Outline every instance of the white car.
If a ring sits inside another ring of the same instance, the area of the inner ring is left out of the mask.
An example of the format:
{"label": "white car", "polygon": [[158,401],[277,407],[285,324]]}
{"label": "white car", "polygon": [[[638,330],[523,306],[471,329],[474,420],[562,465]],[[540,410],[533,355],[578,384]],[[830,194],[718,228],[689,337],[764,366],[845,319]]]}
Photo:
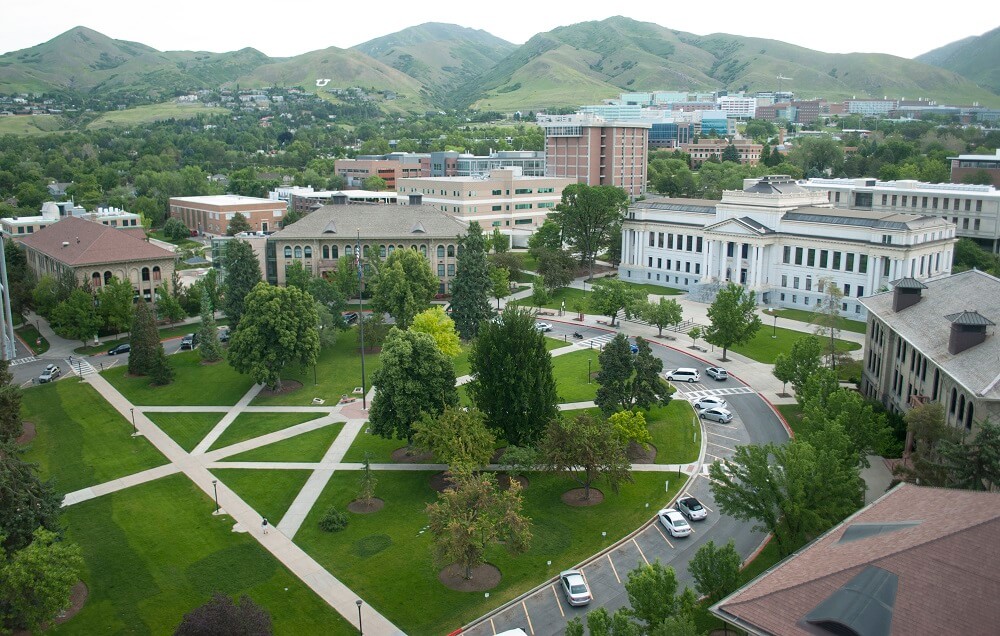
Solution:
{"label": "white car", "polygon": [[699,399],[693,404],[694,408],[698,411],[713,408],[721,408],[725,409],[728,405],[726,400],[722,398],[713,396],[707,396]]}
{"label": "white car", "polygon": [[552,331],[552,325],[548,323],[544,322],[536,322],[536,329],[541,332],[548,332]]}
{"label": "white car", "polygon": [[692,530],[684,516],[674,508],[668,508],[659,510],[658,515],[659,523],[674,537],[685,537],[690,535]]}
{"label": "white car", "polygon": [[588,585],[581,572],[577,570],[567,570],[560,573],[560,582],[564,592],[567,602],[572,606],[580,606],[588,604],[593,599]]}
{"label": "white car", "polygon": [[707,517],[707,509],[694,497],[685,497],[678,500],[676,504],[676,509],[690,521],[703,520]]}
{"label": "white car", "polygon": [[709,408],[699,412],[699,416],[704,419],[721,423],[730,423],[733,419],[733,415],[727,408]]}

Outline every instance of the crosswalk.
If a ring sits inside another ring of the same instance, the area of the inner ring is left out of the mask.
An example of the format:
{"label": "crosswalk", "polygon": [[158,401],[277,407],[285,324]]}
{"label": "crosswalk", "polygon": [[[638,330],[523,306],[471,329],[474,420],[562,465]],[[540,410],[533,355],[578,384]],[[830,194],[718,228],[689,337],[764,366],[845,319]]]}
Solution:
{"label": "crosswalk", "polygon": [[81,377],[95,373],[96,373],[96,369],[90,364],[88,360],[79,358],[72,358],[69,362],[70,368],[74,374]]}
{"label": "crosswalk", "polygon": [[690,389],[682,384],[675,384],[684,398],[694,401],[709,396],[721,396],[741,394],[750,394],[756,392],[752,388],[745,386],[710,389],[706,388],[701,384],[690,385]]}
{"label": "crosswalk", "polygon": [[19,366],[18,365],[37,361],[39,359],[35,356],[29,356],[9,361],[9,367]]}
{"label": "crosswalk", "polygon": [[618,334],[606,333],[591,338],[578,341],[574,344],[581,348],[600,349],[614,338]]}

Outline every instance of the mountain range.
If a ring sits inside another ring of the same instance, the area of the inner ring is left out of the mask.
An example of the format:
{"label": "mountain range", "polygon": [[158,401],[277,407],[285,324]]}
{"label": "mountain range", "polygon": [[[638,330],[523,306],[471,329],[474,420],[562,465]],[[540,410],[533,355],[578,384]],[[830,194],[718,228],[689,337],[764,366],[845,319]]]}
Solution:
{"label": "mountain range", "polygon": [[1000,105],[1000,29],[952,43],[911,60],[884,54],[829,54],[774,40],[723,34],[700,36],[622,17],[563,26],[535,36],[519,47],[481,30],[440,23],[425,23],[345,49],[331,47],[288,58],[271,58],[252,48],[223,53],[156,50],[140,43],[112,39],[84,26],[74,28],[44,43],[0,56],[0,93],[42,92],[114,95],[151,94],[163,100],[193,88],[299,86],[311,91],[324,78],[329,88],[356,86],[394,94],[395,100],[382,104],[392,111],[471,107],[482,110],[527,110],[597,103],[625,91],[678,90],[701,91],[775,90],[779,81],[801,98],[922,97],[948,103]]}

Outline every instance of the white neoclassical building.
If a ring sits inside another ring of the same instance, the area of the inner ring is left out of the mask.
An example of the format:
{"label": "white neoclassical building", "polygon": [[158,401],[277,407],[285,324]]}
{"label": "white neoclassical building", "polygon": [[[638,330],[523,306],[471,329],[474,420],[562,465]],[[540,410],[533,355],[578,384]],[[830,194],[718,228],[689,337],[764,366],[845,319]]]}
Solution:
{"label": "white neoclassical building", "polygon": [[807,191],[788,176],[778,175],[748,181],[743,191],[726,191],[721,201],[688,199],[652,198],[630,205],[623,227],[622,259],[618,274],[623,280],[664,285],[710,296],[713,289],[729,280],[751,288],[762,305],[811,310],[823,299],[821,280],[833,281],[843,293],[841,315],[861,320],[867,313],[859,298],[886,288],[889,282],[906,276],[926,281],[950,274],[955,240],[955,225],[941,217],[888,211],[835,209],[824,192]]}

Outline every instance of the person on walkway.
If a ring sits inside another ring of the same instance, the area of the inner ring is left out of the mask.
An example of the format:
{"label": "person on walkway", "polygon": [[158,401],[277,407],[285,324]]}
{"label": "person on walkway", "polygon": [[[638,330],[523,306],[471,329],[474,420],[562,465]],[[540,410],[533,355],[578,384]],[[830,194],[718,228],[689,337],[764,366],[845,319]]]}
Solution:
{"label": "person on walkway", "polygon": [[268,521],[266,517],[262,519],[262,530],[263,534],[267,534],[268,525]]}

